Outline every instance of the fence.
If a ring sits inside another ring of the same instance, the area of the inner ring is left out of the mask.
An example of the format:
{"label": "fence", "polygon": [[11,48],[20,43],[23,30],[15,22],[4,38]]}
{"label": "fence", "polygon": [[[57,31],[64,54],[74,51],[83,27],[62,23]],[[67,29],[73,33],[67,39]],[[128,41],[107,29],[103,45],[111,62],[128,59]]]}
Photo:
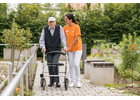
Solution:
{"label": "fence", "polygon": [[[19,69],[18,73],[12,72],[12,63],[9,63],[8,70],[8,83],[9,83],[8,85],[1,94],[1,96],[12,96],[14,91],[17,86],[20,80],[20,84],[21,96],[25,95],[24,94],[23,83],[23,75],[26,74],[26,89],[28,94],[28,87],[29,89],[28,84],[28,66],[29,68],[30,77],[29,81],[30,85],[29,83],[30,87],[32,83],[31,82],[32,79],[34,74],[35,74],[35,67],[33,66],[36,66],[37,56],[36,51],[37,53],[38,46],[34,45],[36,46],[34,46],[29,49],[30,50],[26,52],[26,62],[23,61],[23,56],[21,53],[20,58],[20,71]],[[13,75],[16,75],[14,78]],[[27,58],[30,57],[29,59]],[[22,64],[25,63],[24,65]]]}

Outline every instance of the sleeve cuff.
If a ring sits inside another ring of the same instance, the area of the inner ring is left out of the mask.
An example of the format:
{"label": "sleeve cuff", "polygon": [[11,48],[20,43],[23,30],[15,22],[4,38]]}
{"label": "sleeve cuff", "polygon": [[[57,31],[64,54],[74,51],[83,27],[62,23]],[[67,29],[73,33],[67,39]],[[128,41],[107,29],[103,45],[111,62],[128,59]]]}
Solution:
{"label": "sleeve cuff", "polygon": [[42,49],[46,47],[44,46],[43,46]]}
{"label": "sleeve cuff", "polygon": [[64,48],[65,49],[67,49],[66,45]]}

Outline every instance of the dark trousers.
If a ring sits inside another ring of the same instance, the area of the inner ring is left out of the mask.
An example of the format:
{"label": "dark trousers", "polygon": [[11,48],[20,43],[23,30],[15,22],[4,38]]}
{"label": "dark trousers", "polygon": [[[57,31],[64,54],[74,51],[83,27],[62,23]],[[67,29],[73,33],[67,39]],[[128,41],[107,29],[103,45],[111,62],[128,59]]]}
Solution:
{"label": "dark trousers", "polygon": [[[58,63],[60,55],[61,54],[51,54],[47,55],[47,63]],[[48,68],[49,72],[49,75],[55,75],[59,75],[59,67],[57,66],[50,66],[49,64]],[[50,83],[53,84],[55,82],[59,82],[59,77],[52,77],[50,76]]]}

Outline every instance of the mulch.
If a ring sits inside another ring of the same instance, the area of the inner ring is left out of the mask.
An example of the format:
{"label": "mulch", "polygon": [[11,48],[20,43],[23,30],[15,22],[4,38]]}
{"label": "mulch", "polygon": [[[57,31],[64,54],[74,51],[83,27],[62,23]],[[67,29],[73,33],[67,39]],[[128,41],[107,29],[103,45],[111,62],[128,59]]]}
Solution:
{"label": "mulch", "polygon": [[[126,87],[121,87],[120,90],[126,90],[126,89],[131,93],[135,94],[140,95],[140,87],[139,86],[140,86],[140,82],[133,80],[133,83],[138,85],[138,86],[134,87],[136,86],[131,87],[125,86]],[[119,84],[120,81],[122,84],[132,84],[132,82],[128,82],[126,79],[122,79],[119,74],[115,72],[114,83]]]}
{"label": "mulch", "polygon": [[[31,82],[32,83],[30,87],[30,82],[29,81],[30,77],[28,75],[28,84],[29,88],[28,89],[32,90],[33,89],[33,85],[35,84],[33,84],[35,79],[35,75],[33,75],[33,80],[32,78]],[[26,78],[25,80],[26,77],[24,75],[24,85],[26,85]],[[1,94],[3,90],[4,90],[6,86],[5,86],[1,89],[0,94]],[[35,73],[37,69],[37,68],[36,66],[35,69]]]}

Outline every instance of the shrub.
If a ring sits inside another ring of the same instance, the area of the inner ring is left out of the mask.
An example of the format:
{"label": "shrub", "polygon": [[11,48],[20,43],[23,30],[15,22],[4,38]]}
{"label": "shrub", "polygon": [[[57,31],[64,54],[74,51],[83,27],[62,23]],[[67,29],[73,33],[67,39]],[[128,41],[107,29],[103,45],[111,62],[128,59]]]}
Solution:
{"label": "shrub", "polygon": [[131,75],[129,69],[132,69],[132,65],[134,69],[135,67],[136,69],[136,65],[137,66],[139,61],[140,61],[139,51],[140,47],[140,37],[137,37],[135,32],[133,37],[129,32],[128,37],[125,35],[123,35],[123,39],[120,43],[120,47],[121,55],[122,62],[120,67],[119,70],[120,75],[123,77],[129,78]]}

